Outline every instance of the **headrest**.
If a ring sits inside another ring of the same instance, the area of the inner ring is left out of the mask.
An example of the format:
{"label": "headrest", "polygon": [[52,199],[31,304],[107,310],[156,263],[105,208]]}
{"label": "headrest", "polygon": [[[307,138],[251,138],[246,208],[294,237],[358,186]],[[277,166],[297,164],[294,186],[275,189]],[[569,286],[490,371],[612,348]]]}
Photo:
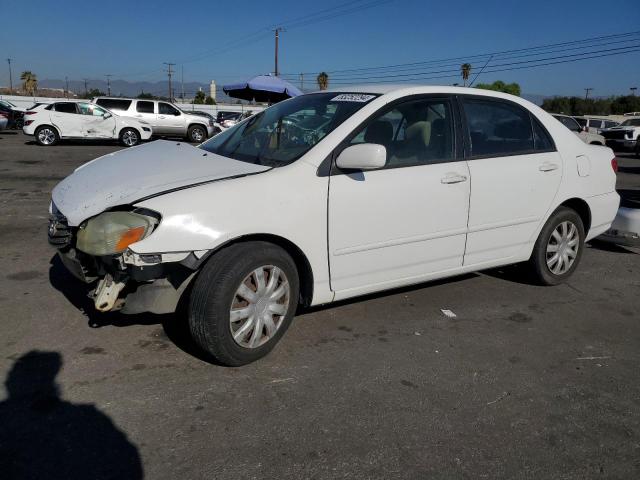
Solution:
{"label": "headrest", "polygon": [[418,121],[406,128],[405,133],[405,139],[412,141],[421,141],[425,146],[429,146],[430,143],[432,127],[431,122],[427,121]]}

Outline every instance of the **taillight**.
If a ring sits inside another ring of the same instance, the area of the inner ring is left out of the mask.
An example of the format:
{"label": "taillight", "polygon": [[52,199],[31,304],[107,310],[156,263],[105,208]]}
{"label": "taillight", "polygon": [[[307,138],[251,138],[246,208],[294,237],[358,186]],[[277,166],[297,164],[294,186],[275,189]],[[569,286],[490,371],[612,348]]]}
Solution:
{"label": "taillight", "polygon": [[25,114],[23,115],[32,115],[38,113],[35,111],[27,111],[23,113]]}
{"label": "taillight", "polygon": [[616,157],[614,157],[611,161],[611,165],[614,172],[617,173],[618,171],[618,162]]}
{"label": "taillight", "polygon": [[35,121],[33,120],[28,120],[24,122],[24,125],[27,126],[33,123]]}

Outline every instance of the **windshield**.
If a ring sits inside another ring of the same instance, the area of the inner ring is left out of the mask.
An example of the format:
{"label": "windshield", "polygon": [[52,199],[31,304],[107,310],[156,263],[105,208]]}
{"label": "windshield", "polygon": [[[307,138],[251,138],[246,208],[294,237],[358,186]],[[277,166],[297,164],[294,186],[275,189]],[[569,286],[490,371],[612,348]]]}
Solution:
{"label": "windshield", "polygon": [[376,96],[372,95],[357,94],[320,93],[304,95],[281,102],[259,113],[230,129],[219,134],[200,146],[204,150],[245,162],[277,167],[288,164],[298,159],[338,126]]}
{"label": "windshield", "polygon": [[624,126],[640,126],[640,118],[635,118],[637,119],[629,119],[624,121],[621,125]]}

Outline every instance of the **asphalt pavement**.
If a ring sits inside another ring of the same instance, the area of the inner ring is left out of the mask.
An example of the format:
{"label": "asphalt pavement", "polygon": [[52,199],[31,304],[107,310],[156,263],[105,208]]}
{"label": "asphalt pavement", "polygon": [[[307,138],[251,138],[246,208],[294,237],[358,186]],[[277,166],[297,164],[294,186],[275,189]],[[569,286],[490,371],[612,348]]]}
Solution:
{"label": "asphalt pavement", "polygon": [[[52,187],[80,164],[121,147],[114,144],[68,143],[49,148],[37,146],[20,132],[0,132],[0,377],[7,388],[0,400],[0,473],[1,478],[236,479],[435,479],[439,478],[540,479],[640,478],[640,250],[597,244],[588,245],[579,268],[568,284],[555,287],[530,286],[511,267],[416,286],[303,312],[295,320],[278,347],[262,361],[240,368],[224,368],[207,362],[195,349],[179,316],[95,314],[78,284],[61,266],[47,242],[47,210]],[[640,160],[628,155],[620,158],[619,187],[640,189]],[[443,308],[454,312],[454,319],[442,313]]]}

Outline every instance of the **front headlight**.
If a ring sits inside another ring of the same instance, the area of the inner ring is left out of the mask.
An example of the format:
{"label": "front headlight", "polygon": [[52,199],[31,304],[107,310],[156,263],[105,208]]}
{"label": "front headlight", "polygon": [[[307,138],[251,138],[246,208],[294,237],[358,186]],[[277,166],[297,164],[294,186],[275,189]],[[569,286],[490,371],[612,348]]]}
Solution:
{"label": "front headlight", "polygon": [[77,236],[77,241],[76,245],[79,250],[88,254],[99,256],[108,255],[122,252],[130,245],[141,240],[151,233],[158,220],[152,216],[131,212],[105,212],[89,220],[80,226]]}

